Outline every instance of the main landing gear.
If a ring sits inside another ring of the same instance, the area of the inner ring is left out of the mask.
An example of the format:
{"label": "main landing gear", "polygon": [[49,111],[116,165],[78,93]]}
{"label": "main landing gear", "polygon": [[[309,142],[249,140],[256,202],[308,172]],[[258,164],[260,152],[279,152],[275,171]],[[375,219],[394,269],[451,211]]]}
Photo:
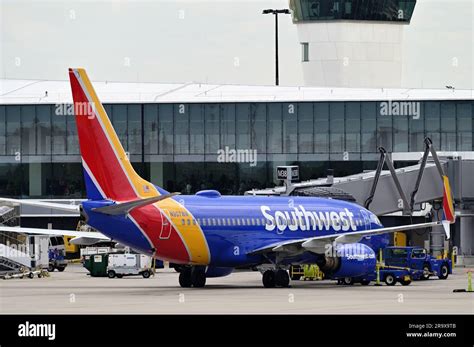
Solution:
{"label": "main landing gear", "polygon": [[275,270],[267,270],[263,273],[262,280],[263,284],[265,288],[269,288],[280,287],[285,288],[289,287],[290,280],[289,275],[287,271],[282,269],[279,269]]}
{"label": "main landing gear", "polygon": [[182,268],[179,277],[179,283],[181,287],[186,288],[192,287],[199,288],[205,287],[206,281],[205,266],[187,266]]}

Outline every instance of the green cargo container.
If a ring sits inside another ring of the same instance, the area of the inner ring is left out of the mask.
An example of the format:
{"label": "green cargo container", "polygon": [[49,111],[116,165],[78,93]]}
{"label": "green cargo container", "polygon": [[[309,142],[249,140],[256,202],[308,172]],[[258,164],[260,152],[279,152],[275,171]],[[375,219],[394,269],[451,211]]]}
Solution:
{"label": "green cargo container", "polygon": [[94,277],[106,277],[107,275],[108,258],[108,254],[95,254],[93,255],[89,255],[85,256],[83,266],[89,271],[91,276]]}

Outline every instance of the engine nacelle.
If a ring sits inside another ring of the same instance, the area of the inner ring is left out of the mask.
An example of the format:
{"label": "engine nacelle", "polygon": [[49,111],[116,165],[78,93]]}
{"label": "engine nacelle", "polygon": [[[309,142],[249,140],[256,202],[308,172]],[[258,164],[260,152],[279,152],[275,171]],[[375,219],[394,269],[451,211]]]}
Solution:
{"label": "engine nacelle", "polygon": [[333,248],[331,256],[326,256],[320,265],[321,270],[329,277],[336,279],[339,278],[364,276],[364,275],[375,272],[376,266],[376,257],[375,253],[371,248],[364,244],[358,243],[353,244],[339,244],[334,247]]}

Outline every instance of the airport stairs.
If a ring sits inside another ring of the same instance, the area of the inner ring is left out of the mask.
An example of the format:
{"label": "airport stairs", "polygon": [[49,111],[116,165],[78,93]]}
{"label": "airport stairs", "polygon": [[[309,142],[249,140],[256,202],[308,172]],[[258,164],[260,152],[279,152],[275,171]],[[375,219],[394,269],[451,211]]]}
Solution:
{"label": "airport stairs", "polygon": [[14,261],[10,258],[0,256],[0,276],[6,273],[20,273],[25,267],[24,265],[18,262]]}

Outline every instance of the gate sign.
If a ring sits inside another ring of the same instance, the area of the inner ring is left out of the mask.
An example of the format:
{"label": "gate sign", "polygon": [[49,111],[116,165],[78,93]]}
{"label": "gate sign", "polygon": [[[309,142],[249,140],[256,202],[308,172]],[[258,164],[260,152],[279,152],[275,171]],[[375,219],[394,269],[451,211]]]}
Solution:
{"label": "gate sign", "polygon": [[277,169],[277,177],[279,180],[283,180],[294,181],[299,180],[299,167],[297,166],[278,166]]}

